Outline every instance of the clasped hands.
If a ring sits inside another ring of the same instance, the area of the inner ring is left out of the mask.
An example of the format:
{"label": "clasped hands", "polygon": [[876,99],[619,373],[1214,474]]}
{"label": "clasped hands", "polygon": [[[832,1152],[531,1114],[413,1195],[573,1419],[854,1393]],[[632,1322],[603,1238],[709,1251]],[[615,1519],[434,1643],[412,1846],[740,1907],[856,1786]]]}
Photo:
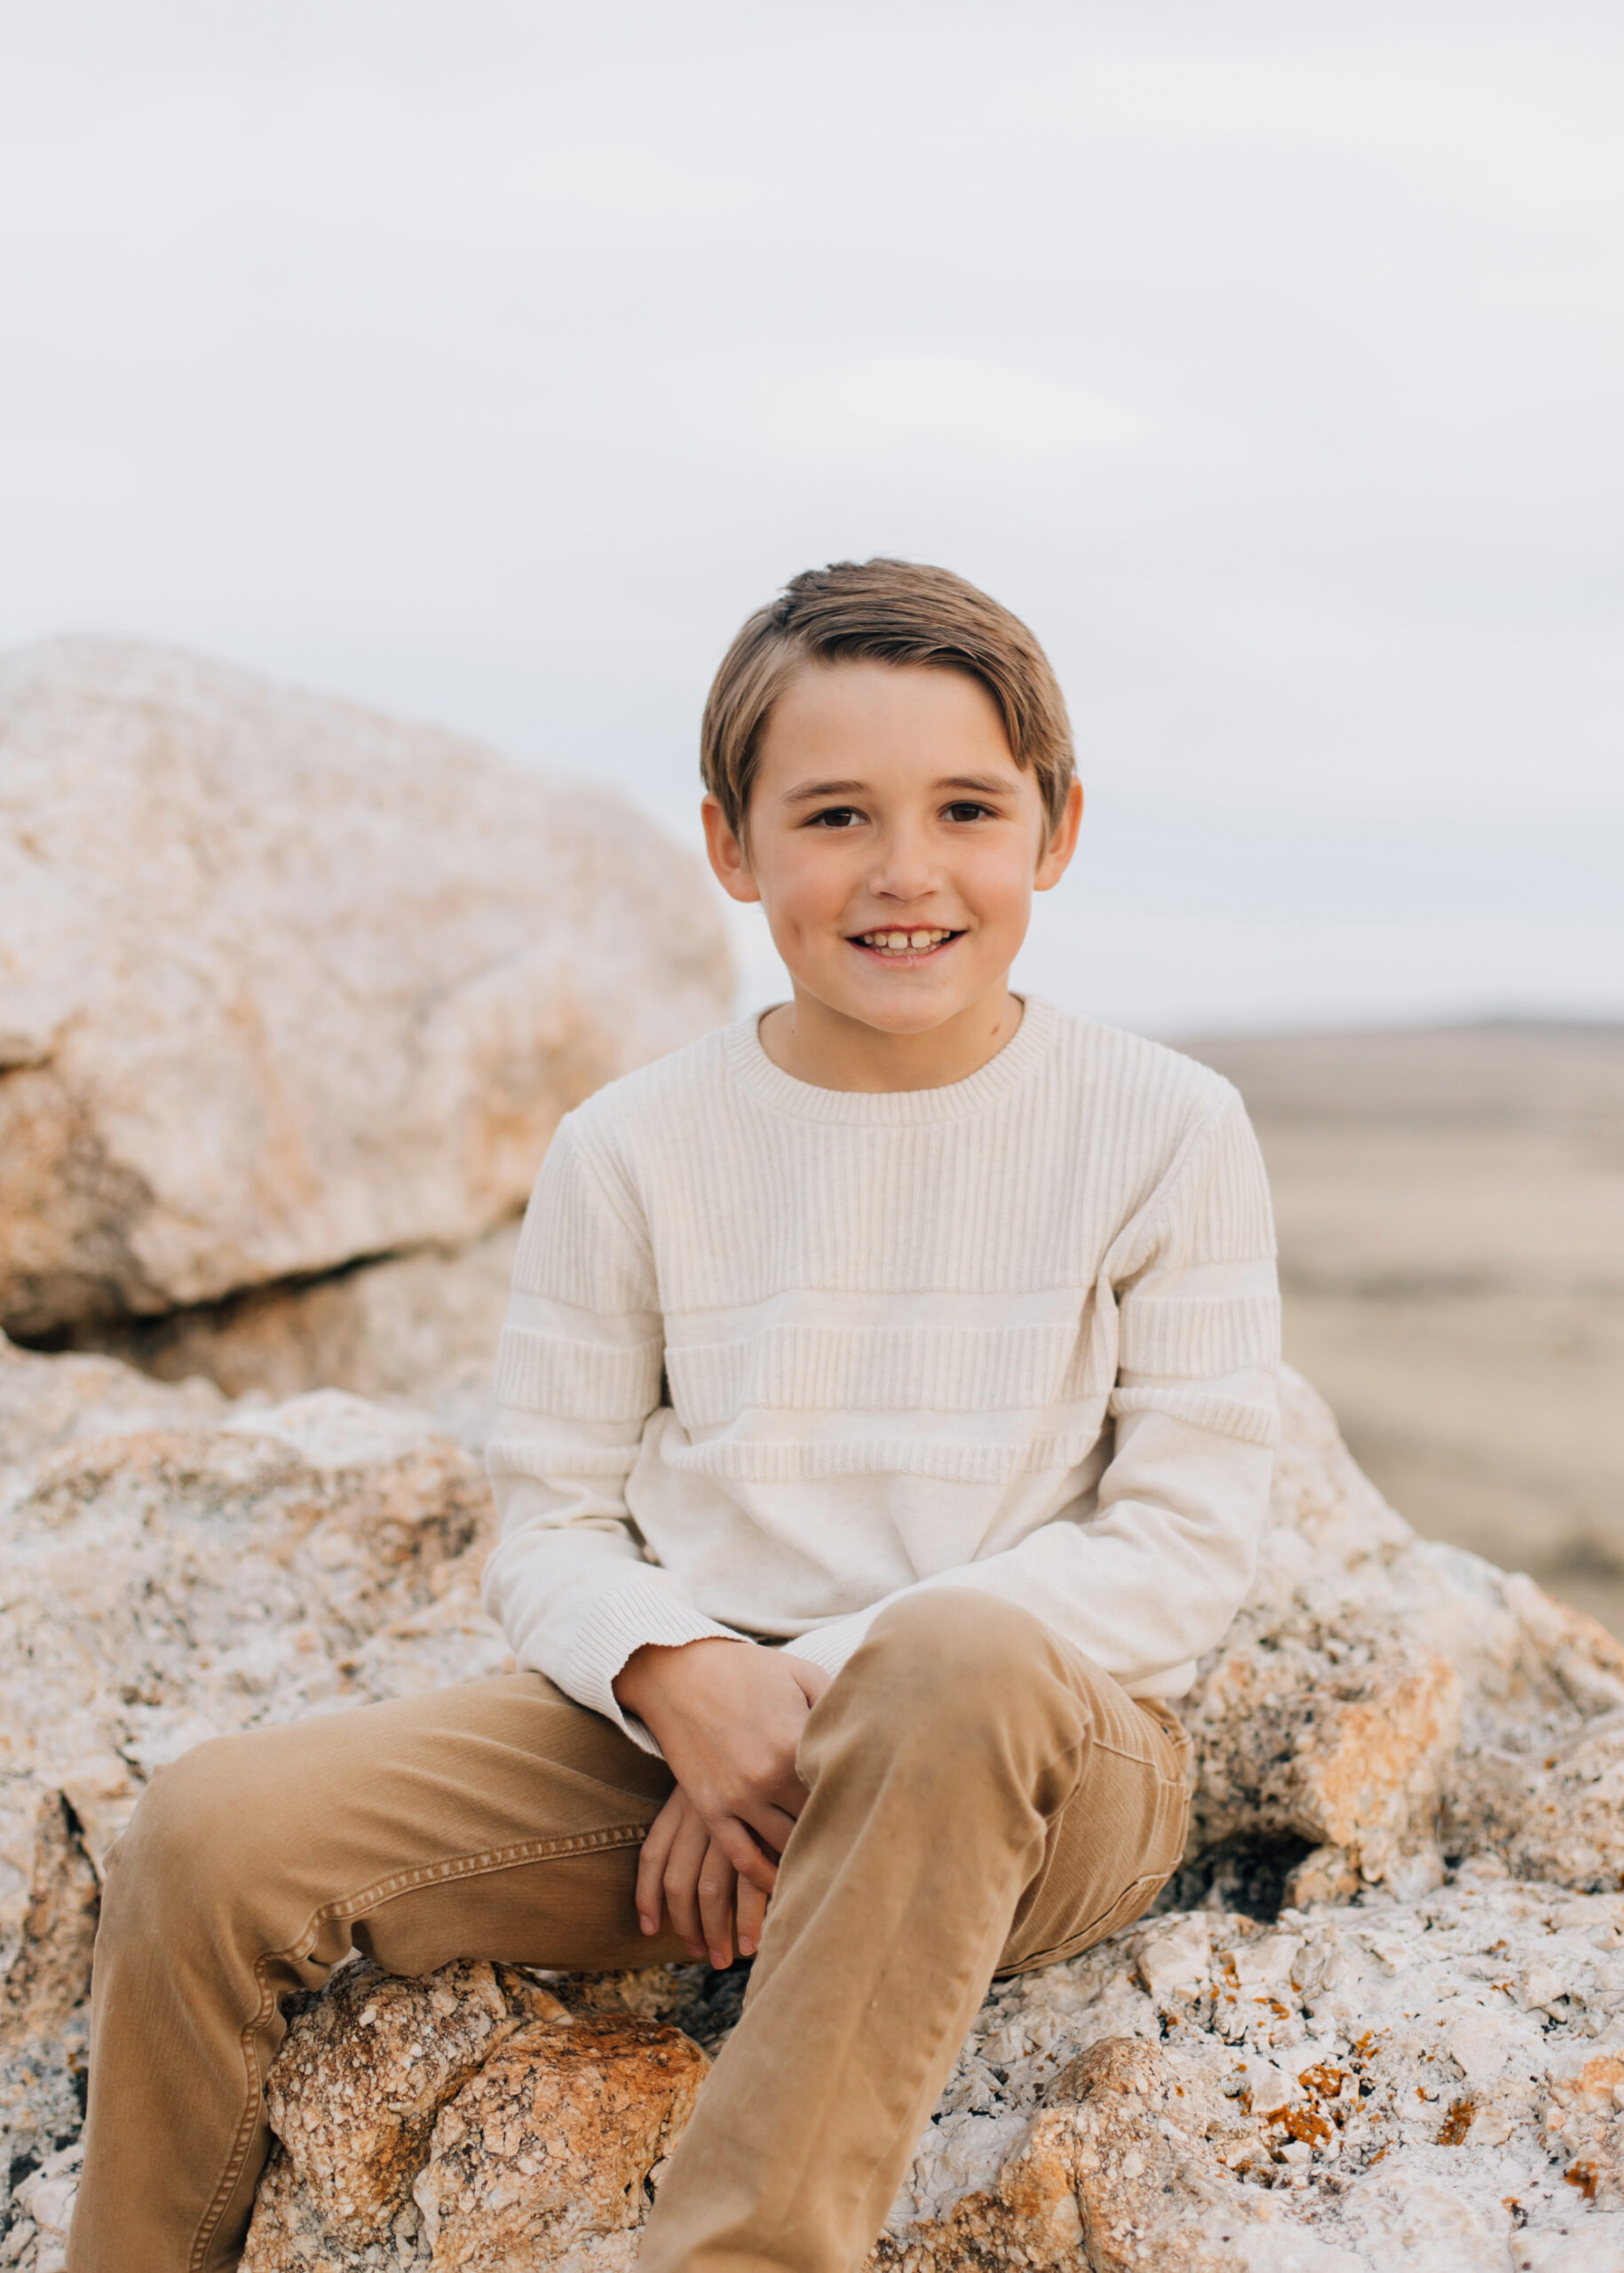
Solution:
{"label": "clasped hands", "polygon": [[828,1685],[829,1675],[811,1662],[751,1643],[716,1638],[675,1646],[646,1645],[633,1653],[614,1682],[614,1694],[653,1733],[677,1781],[643,1841],[635,1897],[642,1932],[655,1935],[665,1913],[693,1956],[722,1968],[733,1961],[734,1930],[741,1956],[755,1954],[784,1843],[808,1794],[795,1768],[796,1750],[808,1713]]}

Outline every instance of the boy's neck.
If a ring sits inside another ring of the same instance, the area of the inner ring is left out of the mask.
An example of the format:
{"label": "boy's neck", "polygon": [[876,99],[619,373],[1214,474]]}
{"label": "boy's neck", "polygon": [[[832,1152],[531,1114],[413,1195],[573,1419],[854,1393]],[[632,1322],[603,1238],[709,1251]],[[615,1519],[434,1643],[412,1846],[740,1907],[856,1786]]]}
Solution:
{"label": "boy's neck", "polygon": [[844,1015],[796,987],[795,1001],[771,1009],[759,1021],[757,1033],[764,1054],[780,1071],[811,1086],[831,1090],[867,1093],[904,1092],[945,1087],[969,1078],[1000,1052],[1019,1029],[1024,1006],[1002,982],[939,1026],[920,1033],[900,1034],[883,1031]]}

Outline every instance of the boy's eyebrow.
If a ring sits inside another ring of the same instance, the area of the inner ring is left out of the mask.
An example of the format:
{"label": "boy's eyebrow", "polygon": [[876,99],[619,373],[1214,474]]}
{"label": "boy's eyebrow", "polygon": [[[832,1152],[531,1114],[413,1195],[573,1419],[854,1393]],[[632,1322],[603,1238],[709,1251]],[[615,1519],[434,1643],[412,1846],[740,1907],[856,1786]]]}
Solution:
{"label": "boy's eyebrow", "polygon": [[[785,794],[783,802],[791,804],[838,795],[850,796],[866,794],[869,785],[858,780],[832,780],[799,785]],[[935,790],[954,789],[967,790],[990,796],[1008,794],[1011,787],[1009,780],[996,777],[968,776],[940,777],[932,786]]]}
{"label": "boy's eyebrow", "polygon": [[803,784],[786,793],[783,801],[787,804],[807,802],[828,796],[862,794],[867,785],[857,780],[835,780]]}

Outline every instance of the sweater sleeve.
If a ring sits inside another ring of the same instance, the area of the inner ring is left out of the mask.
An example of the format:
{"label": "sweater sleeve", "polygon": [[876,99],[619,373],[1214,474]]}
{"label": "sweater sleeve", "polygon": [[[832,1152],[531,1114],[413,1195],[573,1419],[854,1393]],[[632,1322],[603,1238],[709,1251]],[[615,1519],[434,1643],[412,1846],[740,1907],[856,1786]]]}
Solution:
{"label": "sweater sleeve", "polygon": [[648,1417],[660,1401],[664,1343],[650,1244],[635,1200],[566,1118],[548,1150],[526,1216],[497,1361],[498,1422],[485,1455],[499,1517],[499,1540],[483,1574],[484,1606],[499,1621],[521,1666],[544,1674],[569,1695],[614,1721],[646,1749],[657,1749],[638,1721],[623,1714],[611,1685],[629,1657],[645,1643],[676,1646],[702,1638],[741,1638],[698,1610],[676,1576],[645,1559],[643,1540],[627,1509],[626,1486]]}
{"label": "sweater sleeve", "polygon": [[1219,1643],[1250,1585],[1265,1513],[1278,1430],[1279,1303],[1271,1215],[1262,1158],[1238,1096],[1230,1090],[1183,1147],[1156,1194],[1113,1245],[1100,1295],[1118,1309],[1118,1371],[1111,1401],[1115,1445],[1093,1503],[1063,1514],[1007,1549],[938,1573],[785,1644],[796,1654],[836,1672],[888,1603],[927,1586],[982,1589],[1026,1608],[1132,1691],[1180,1693],[1200,1655]]}

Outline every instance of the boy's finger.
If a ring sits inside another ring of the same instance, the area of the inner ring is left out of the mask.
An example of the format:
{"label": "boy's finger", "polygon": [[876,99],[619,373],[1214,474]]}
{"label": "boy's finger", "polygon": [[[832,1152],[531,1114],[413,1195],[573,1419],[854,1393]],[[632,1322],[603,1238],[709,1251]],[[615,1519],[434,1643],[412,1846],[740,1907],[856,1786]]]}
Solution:
{"label": "boy's finger", "polygon": [[753,1956],[759,1947],[768,1897],[749,1881],[739,1881],[737,1901],[738,1944],[741,1957]]}
{"label": "boy's finger", "polygon": [[795,1826],[796,1817],[763,1797],[741,1812],[741,1818],[760,1845],[774,1858],[780,1854]]}
{"label": "boy's finger", "polygon": [[770,1893],[776,1881],[777,1865],[752,1834],[749,1827],[737,1818],[725,1818],[711,1826],[712,1836],[740,1879],[757,1887],[764,1893]]}
{"label": "boy's finger", "polygon": [[711,1964],[721,1970],[733,1962],[733,1920],[738,1878],[727,1854],[714,1839],[709,1842],[698,1878],[698,1893],[706,1946]]}
{"label": "boy's finger", "polygon": [[658,1932],[662,1913],[661,1884],[669,1851],[683,1816],[679,1794],[674,1791],[648,1829],[640,1852],[634,1897],[641,1930],[647,1936]]}
{"label": "boy's finger", "polygon": [[695,1960],[705,1954],[698,1897],[698,1881],[710,1842],[710,1834],[698,1810],[686,1805],[668,1859],[663,1881],[667,1910],[673,1926]]}

